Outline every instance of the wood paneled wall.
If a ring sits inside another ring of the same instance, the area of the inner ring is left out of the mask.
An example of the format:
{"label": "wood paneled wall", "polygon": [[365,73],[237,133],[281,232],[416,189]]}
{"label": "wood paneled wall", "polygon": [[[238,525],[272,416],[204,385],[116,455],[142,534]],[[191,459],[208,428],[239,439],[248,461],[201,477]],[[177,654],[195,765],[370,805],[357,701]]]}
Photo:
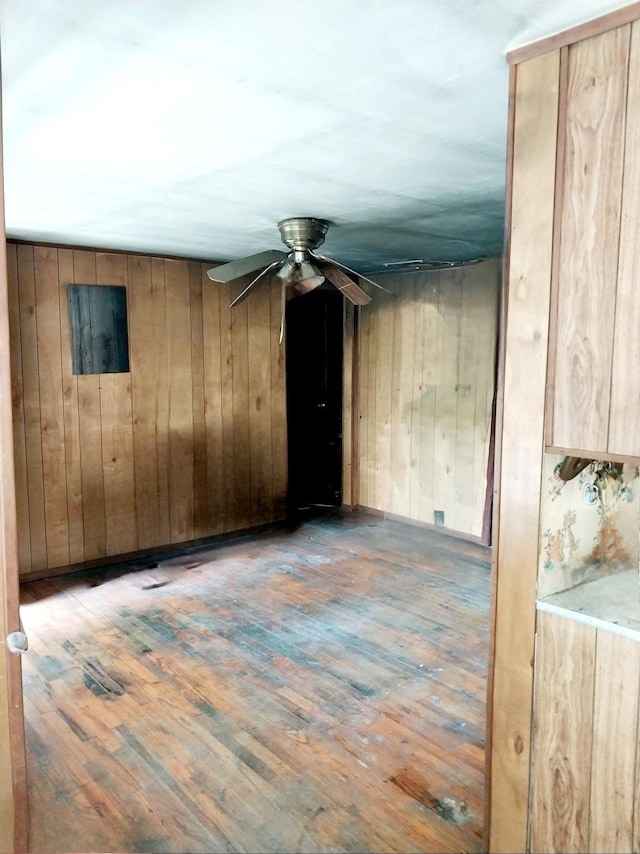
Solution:
{"label": "wood paneled wall", "polygon": [[551,613],[539,612],[535,672],[534,729],[534,756],[532,782],[531,852],[634,852],[640,850],[640,763],[637,755],[640,684],[640,642]]}
{"label": "wood paneled wall", "polygon": [[[264,288],[230,312],[228,305],[238,289],[212,283],[206,276],[207,265],[190,261],[8,243],[12,375],[20,571],[25,574],[189,541],[284,518],[286,503],[286,429],[284,349],[278,345],[279,289]],[[67,284],[125,285],[128,302],[130,373],[72,375]]]}
{"label": "wood paneled wall", "polygon": [[441,271],[386,275],[380,280],[391,293],[376,291],[371,302],[360,314],[358,389],[359,408],[358,455],[358,504],[416,521],[434,524],[434,510],[444,513],[444,527],[463,533],[480,537],[485,500],[487,464],[494,384],[500,262],[496,258],[483,263]]}
{"label": "wood paneled wall", "polygon": [[540,542],[539,519],[544,437],[544,417],[553,241],[555,161],[559,99],[560,53],[556,52],[524,62],[511,72],[511,84],[515,89],[511,110],[512,193],[509,229],[510,258],[505,292],[504,373],[500,458],[496,476],[500,501],[494,557],[494,599],[493,658],[489,697],[490,745],[486,776],[490,784],[487,822],[490,852],[527,851],[531,716],[533,685],[532,659],[534,647],[536,583]]}

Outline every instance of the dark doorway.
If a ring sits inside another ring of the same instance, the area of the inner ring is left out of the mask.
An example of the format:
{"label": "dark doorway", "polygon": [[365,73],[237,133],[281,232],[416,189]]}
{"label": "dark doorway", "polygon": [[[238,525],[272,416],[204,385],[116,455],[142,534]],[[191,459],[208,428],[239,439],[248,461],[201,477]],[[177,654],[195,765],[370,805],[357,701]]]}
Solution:
{"label": "dark doorway", "polygon": [[323,508],[340,506],[342,501],[342,429],[343,299],[341,294],[333,288],[323,286],[311,292],[288,301],[286,311],[287,334],[286,338],[289,487],[289,516],[295,518]]}

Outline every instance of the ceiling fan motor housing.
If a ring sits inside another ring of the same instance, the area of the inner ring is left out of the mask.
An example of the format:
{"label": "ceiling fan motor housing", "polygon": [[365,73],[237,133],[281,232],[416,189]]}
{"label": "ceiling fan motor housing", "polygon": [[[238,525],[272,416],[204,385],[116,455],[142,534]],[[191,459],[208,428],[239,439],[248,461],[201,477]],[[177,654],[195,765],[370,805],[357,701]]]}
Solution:
{"label": "ceiling fan motor housing", "polygon": [[282,240],[289,248],[308,251],[315,249],[323,243],[330,224],[327,220],[309,217],[293,217],[279,221],[278,226]]}

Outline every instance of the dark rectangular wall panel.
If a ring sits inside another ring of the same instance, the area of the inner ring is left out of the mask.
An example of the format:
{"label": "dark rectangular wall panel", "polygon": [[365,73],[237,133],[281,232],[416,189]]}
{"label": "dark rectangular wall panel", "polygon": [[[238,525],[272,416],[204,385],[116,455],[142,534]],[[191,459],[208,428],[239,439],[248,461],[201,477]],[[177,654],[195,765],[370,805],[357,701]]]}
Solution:
{"label": "dark rectangular wall panel", "polygon": [[125,373],[129,372],[129,362],[127,320],[126,288],[121,286],[69,285],[68,294],[70,316],[73,374]]}

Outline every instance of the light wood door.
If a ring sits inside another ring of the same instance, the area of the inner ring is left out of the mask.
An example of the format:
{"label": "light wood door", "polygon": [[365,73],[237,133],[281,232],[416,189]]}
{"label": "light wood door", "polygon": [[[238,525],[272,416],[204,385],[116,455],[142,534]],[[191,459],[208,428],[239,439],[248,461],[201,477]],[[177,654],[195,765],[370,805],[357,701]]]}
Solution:
{"label": "light wood door", "polygon": [[8,633],[19,630],[18,555],[14,463],[9,331],[9,305],[2,174],[2,153],[0,147],[0,600],[0,852],[28,851],[28,814],[21,664],[19,655],[9,652],[6,640]]}
{"label": "light wood door", "polygon": [[19,655],[10,652],[5,639],[8,633],[19,630],[18,561],[11,397],[11,382],[9,362],[8,300],[3,208],[0,200],[1,223],[0,260],[0,593],[3,605],[0,609],[0,637],[2,644],[0,651],[0,852],[27,851],[27,807],[26,768],[22,698],[21,665]]}

